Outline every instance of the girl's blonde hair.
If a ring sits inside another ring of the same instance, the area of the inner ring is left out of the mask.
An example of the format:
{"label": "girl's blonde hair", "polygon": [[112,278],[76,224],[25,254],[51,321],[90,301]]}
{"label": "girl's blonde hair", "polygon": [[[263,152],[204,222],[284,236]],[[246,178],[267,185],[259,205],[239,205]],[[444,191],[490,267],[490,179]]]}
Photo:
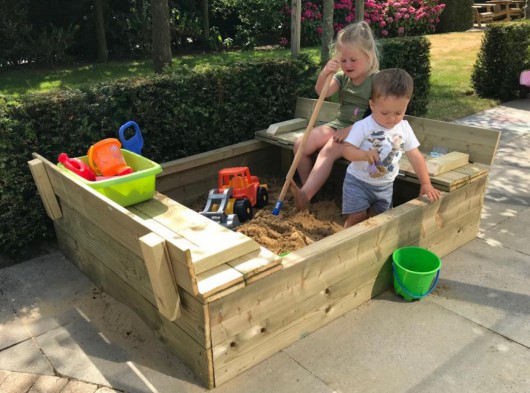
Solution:
{"label": "girl's blonde hair", "polygon": [[369,75],[379,72],[379,62],[377,45],[370,26],[364,21],[360,21],[349,25],[345,27],[338,33],[334,44],[331,51],[332,56],[336,56],[336,54],[341,52],[341,48],[350,45],[359,47],[370,59],[370,66],[368,72]]}

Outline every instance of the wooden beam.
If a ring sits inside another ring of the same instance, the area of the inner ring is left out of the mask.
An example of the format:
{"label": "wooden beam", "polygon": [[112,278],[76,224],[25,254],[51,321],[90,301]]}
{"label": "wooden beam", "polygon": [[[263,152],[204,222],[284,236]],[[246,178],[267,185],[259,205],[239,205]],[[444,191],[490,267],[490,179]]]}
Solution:
{"label": "wooden beam", "polygon": [[29,167],[35,182],[45,208],[47,214],[52,220],[56,220],[62,217],[62,212],[56,197],[52,186],[45,169],[44,164],[40,159],[36,158],[28,162]]}
{"label": "wooden beam", "polygon": [[296,118],[294,119],[288,120],[276,123],[271,124],[267,129],[266,133],[273,135],[284,133],[296,130],[304,130],[308,123],[307,119],[301,118]]}
{"label": "wooden beam", "polygon": [[164,239],[154,233],[149,233],[139,239],[142,251],[159,312],[172,322],[180,316],[180,299],[175,278]]}

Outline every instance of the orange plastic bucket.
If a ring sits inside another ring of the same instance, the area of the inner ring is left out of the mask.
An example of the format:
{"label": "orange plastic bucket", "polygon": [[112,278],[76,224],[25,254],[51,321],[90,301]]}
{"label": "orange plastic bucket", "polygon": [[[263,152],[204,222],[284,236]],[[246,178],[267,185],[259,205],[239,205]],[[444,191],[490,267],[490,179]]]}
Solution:
{"label": "orange plastic bucket", "polygon": [[121,145],[120,141],[115,138],[108,138],[98,142],[90,147],[88,151],[87,157],[89,165],[94,172],[99,173],[103,176],[118,176],[130,173],[132,173],[132,169],[127,165],[120,149]]}

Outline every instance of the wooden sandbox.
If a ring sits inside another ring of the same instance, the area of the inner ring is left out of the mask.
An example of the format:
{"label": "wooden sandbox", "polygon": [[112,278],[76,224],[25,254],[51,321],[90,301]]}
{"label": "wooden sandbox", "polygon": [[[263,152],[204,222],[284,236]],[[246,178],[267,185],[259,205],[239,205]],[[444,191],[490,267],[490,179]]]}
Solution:
{"label": "wooden sandbox", "polygon": [[[225,228],[186,207],[215,185],[218,169],[234,166],[249,166],[253,174],[285,176],[292,159],[292,141],[306,126],[297,121],[279,123],[276,134],[259,131],[256,139],[163,164],[163,171],[156,179],[156,193],[154,199],[124,208],[59,170],[55,164],[36,154],[29,164],[47,213],[53,221],[62,252],[102,289],[135,311],[196,374],[210,389],[223,383],[390,287],[392,275],[390,257],[395,249],[409,245],[418,245],[444,256],[477,236],[489,168],[493,160],[500,136],[497,131],[408,117],[425,153],[437,146],[469,154],[470,163],[432,178],[433,185],[443,191],[441,200],[431,204],[422,199],[414,198],[385,213],[280,258],[244,235]],[[396,184],[396,191],[410,189],[405,194],[418,195],[417,178],[405,171]],[[295,117],[309,119],[314,100],[298,99]],[[337,104],[325,103],[318,119],[324,121],[333,116]],[[338,162],[334,171],[335,180],[341,183],[345,165]]]}

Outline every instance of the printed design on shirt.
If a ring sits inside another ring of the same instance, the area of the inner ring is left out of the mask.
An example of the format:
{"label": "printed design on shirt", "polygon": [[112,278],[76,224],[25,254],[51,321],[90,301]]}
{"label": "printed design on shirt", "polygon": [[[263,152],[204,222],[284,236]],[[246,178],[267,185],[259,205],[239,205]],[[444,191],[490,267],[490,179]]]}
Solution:
{"label": "printed design on shirt", "polygon": [[377,131],[375,130],[370,133],[370,137],[366,139],[371,143],[373,149],[377,150],[381,162],[388,172],[393,172],[397,163],[398,163],[401,157],[404,145],[402,136],[398,134],[388,134],[383,131]]}

